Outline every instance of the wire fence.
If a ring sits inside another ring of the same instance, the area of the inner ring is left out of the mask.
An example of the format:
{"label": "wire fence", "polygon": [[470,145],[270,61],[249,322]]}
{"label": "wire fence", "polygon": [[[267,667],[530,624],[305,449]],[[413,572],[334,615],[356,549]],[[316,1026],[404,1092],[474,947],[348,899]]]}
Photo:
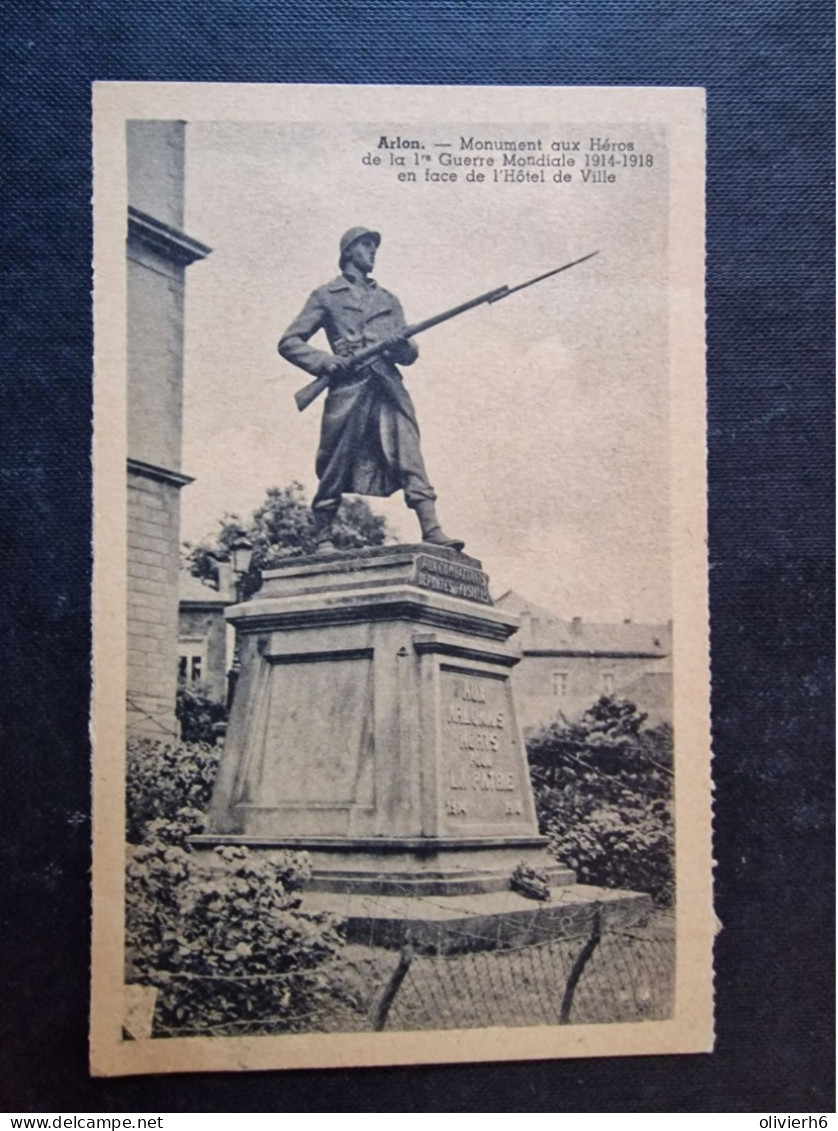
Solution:
{"label": "wire fence", "polygon": [[168,974],[155,980],[158,989],[153,1036],[276,1034],[284,1032],[332,1032],[457,1029],[661,1020],[671,1015],[674,1000],[675,938],[673,921],[657,912],[647,925],[627,927],[611,920],[601,907],[597,908],[567,937],[543,937],[513,945],[487,947],[485,933],[457,939],[445,949],[408,939],[398,950],[349,943],[335,960],[317,969],[237,978]]}

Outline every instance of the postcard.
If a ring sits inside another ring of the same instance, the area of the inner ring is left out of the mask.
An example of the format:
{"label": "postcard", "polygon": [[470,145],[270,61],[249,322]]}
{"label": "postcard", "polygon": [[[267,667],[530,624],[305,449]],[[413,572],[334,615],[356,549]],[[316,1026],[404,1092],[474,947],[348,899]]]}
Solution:
{"label": "postcard", "polygon": [[701,89],[159,84],[94,84],[94,837],[91,1073],[109,1075],[711,1052],[713,1044],[713,942],[704,382],[704,93]]}

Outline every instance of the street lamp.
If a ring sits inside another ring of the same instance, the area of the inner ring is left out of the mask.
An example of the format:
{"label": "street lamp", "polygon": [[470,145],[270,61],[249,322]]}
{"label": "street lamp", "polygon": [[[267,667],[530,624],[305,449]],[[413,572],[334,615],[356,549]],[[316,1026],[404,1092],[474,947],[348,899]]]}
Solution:
{"label": "street lamp", "polygon": [[[239,530],[229,548],[237,601],[242,601],[242,583],[250,568],[253,556],[253,547],[243,531]],[[232,706],[241,665],[240,648],[240,642],[238,630],[236,636],[231,669],[228,673],[228,686],[227,705],[228,713]]]}
{"label": "street lamp", "polygon": [[243,576],[249,571],[253,555],[253,546],[241,530],[230,546],[230,554],[233,572],[235,576],[237,588]]}

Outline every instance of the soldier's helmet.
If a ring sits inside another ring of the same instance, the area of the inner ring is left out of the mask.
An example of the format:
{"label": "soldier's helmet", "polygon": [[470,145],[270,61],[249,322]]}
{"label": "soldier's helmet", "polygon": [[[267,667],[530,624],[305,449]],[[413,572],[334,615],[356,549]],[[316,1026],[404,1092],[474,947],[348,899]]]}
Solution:
{"label": "soldier's helmet", "polygon": [[344,233],[340,241],[340,262],[343,263],[345,255],[350,246],[358,240],[365,236],[372,237],[377,247],[380,245],[381,237],[379,232],[363,227],[353,227]]}

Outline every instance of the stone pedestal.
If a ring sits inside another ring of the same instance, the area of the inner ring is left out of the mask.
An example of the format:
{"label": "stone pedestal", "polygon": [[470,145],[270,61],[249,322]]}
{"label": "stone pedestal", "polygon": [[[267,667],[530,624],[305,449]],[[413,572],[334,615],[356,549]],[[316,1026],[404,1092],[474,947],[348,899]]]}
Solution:
{"label": "stone pedestal", "polygon": [[523,743],[515,711],[509,673],[520,657],[508,643],[518,626],[517,617],[493,608],[480,562],[459,553],[422,544],[299,558],[264,574],[264,586],[255,599],[227,611],[241,638],[241,671],[207,832],[194,842],[205,849],[224,843],[246,844],[269,855],[284,849],[307,850],[315,863],[313,890],[381,896],[475,894],[506,890],[514,867],[522,860],[550,873],[553,885],[573,884],[573,873],[553,863],[538,832]]}

